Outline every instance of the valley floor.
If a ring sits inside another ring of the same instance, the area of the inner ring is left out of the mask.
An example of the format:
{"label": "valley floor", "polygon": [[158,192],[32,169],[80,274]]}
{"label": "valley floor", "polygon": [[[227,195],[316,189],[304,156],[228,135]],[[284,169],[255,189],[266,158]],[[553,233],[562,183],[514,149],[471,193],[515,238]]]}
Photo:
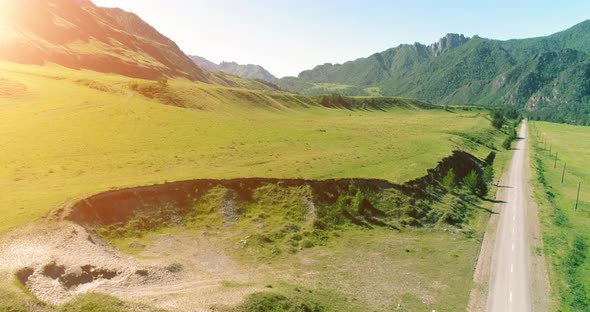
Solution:
{"label": "valley floor", "polygon": [[[318,179],[341,178],[377,178],[400,183],[421,177],[454,150],[464,150],[482,159],[496,150],[495,172],[500,173],[510,153],[499,149],[504,133],[491,127],[487,111],[475,109],[423,109],[407,99],[393,100],[400,105],[384,109],[324,107],[295,96],[217,87],[180,80],[169,81],[165,85],[110,75],[74,71],[52,66],[38,67],[1,63],[0,86],[4,91],[0,97],[0,148],[9,152],[0,154],[0,187],[3,191],[0,203],[2,241],[0,247],[0,310],[7,306],[14,310],[67,311],[73,295],[93,290],[110,294],[133,303],[118,303],[114,298],[81,297],[83,305],[94,300],[120,305],[154,306],[162,309],[228,310],[252,293],[269,293],[318,304],[337,311],[394,310],[463,310],[467,304],[473,270],[491,203],[457,191],[434,200],[441,208],[432,218],[458,214],[462,225],[452,226],[442,223],[416,228],[427,216],[412,198],[400,198],[400,216],[415,215],[398,222],[404,225],[400,232],[384,227],[366,228],[348,223],[320,232],[327,237],[321,244],[309,244],[296,238],[297,252],[274,252],[269,242],[262,257],[253,252],[261,247],[244,248],[240,245],[250,238],[238,236],[242,229],[257,229],[247,218],[236,228],[211,229],[207,227],[169,226],[139,235],[112,239],[67,222],[50,220],[49,213],[96,193],[111,189],[197,178],[269,177]],[[13,282],[15,270],[26,280]]]}

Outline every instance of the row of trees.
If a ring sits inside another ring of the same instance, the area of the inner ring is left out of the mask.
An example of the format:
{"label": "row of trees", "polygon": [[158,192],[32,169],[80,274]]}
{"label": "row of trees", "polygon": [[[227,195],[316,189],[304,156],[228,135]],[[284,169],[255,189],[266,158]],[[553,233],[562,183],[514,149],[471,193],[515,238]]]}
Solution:
{"label": "row of trees", "polygon": [[518,110],[511,106],[506,106],[492,110],[491,114],[491,122],[493,127],[497,129],[502,129],[504,125],[512,123],[521,119],[521,115]]}
{"label": "row of trees", "polygon": [[454,190],[459,186],[462,186],[463,188],[471,193],[480,197],[487,195],[490,186],[494,178],[494,170],[492,165],[487,165],[481,173],[481,174],[475,170],[471,170],[463,179],[459,180],[454,169],[451,168],[443,179],[442,184],[445,189],[450,192]]}

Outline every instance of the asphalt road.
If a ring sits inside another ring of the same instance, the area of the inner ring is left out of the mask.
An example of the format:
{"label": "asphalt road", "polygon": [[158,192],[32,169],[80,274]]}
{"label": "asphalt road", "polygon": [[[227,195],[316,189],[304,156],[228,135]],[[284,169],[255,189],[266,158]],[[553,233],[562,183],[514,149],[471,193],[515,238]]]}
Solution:
{"label": "asphalt road", "polygon": [[519,135],[520,139],[516,144],[514,154],[510,164],[509,171],[501,185],[506,189],[501,198],[496,199],[505,202],[501,204],[500,214],[496,232],[495,242],[491,265],[490,286],[487,305],[488,311],[509,312],[522,312],[531,311],[531,291],[529,281],[529,270],[530,266],[529,257],[530,248],[527,236],[527,224],[528,186],[527,152],[526,135],[527,123],[523,122]]}

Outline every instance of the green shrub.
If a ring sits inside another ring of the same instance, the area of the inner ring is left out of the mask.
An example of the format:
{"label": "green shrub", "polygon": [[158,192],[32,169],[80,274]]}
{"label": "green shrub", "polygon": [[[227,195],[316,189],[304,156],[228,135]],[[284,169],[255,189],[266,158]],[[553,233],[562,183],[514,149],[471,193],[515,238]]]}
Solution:
{"label": "green shrub", "polygon": [[174,263],[169,265],[166,267],[166,270],[172,273],[177,273],[183,270],[183,265],[178,263]]}
{"label": "green shrub", "polygon": [[281,294],[269,292],[262,292],[260,293],[255,293],[247,297],[243,303],[229,311],[236,312],[322,312],[326,310],[323,307],[316,303],[307,301],[299,298],[289,298]]}
{"label": "green shrub", "polygon": [[502,146],[507,150],[511,148],[512,141],[513,141],[517,138],[517,134],[515,129],[516,128],[512,127],[508,134],[508,137],[503,141]]}
{"label": "green shrub", "polygon": [[140,304],[135,304],[127,303],[111,296],[97,293],[86,293],[88,294],[79,295],[71,301],[61,306],[57,307],[56,311],[63,312],[76,312],[80,311],[99,312],[113,312],[136,311],[143,311],[147,312],[154,311],[164,311],[162,310],[156,309]]}
{"label": "green shrub", "polygon": [[583,237],[577,235],[574,239],[573,246],[566,259],[565,264],[567,280],[573,298],[569,305],[576,311],[588,311],[590,308],[590,299],[587,292],[586,287],[580,280],[578,275],[579,273],[579,268],[585,263],[587,256],[587,244]]}
{"label": "green shrub", "polygon": [[310,248],[314,246],[314,244],[311,240],[307,239],[306,239],[302,241],[301,242],[301,246],[304,248]]}

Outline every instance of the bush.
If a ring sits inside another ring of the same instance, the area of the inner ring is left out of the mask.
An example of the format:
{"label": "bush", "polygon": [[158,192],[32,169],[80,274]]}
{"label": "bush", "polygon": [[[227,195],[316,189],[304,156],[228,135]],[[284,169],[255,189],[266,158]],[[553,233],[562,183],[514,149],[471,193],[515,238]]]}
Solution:
{"label": "bush", "polygon": [[231,310],[233,312],[321,312],[326,310],[323,307],[313,302],[308,302],[302,299],[296,298],[288,298],[285,296],[280,294],[269,292],[262,292],[260,293],[256,293],[249,295],[241,305]]}
{"label": "bush", "polygon": [[114,297],[96,293],[87,293],[79,296],[64,305],[59,307],[56,311],[65,312],[84,311],[105,312],[126,311],[130,311],[134,310],[124,302]]}
{"label": "bush", "polygon": [[517,134],[515,129],[513,128],[511,128],[507,138],[503,141],[502,146],[507,150],[511,148],[512,141],[516,139],[517,138]]}
{"label": "bush", "polygon": [[174,263],[169,265],[164,269],[172,273],[177,273],[183,270],[183,265],[178,263]]}
{"label": "bush", "polygon": [[301,247],[306,248],[310,248],[314,246],[314,244],[311,240],[307,239],[306,239],[302,241],[301,242]]}
{"label": "bush", "polygon": [[318,219],[314,220],[312,225],[314,229],[324,230],[327,229],[327,225],[323,222],[320,220],[316,220]]}
{"label": "bush", "polygon": [[494,117],[496,116],[494,115],[493,114],[492,121],[492,126],[497,129],[501,129],[505,122],[503,116]]}

